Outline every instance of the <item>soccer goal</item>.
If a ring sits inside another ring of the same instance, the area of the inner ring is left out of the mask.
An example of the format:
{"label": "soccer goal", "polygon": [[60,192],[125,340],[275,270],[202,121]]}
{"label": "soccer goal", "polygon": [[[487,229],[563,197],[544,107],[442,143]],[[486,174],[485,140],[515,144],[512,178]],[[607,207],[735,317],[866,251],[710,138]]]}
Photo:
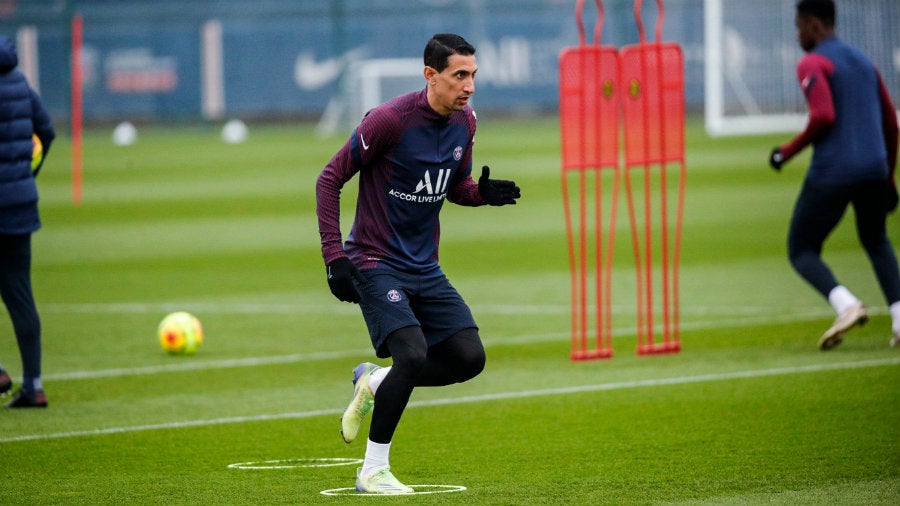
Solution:
{"label": "soccer goal", "polygon": [[[763,2],[740,0],[704,0],[705,50],[705,123],[708,134],[716,136],[799,131],[804,127],[807,116],[807,108],[796,79],[796,62],[804,55],[797,42],[794,24],[796,0],[767,0]],[[838,36],[864,50],[879,69],[895,102],[900,101],[900,37],[900,3],[895,0],[872,0],[852,7],[846,2],[838,4],[836,27]]]}
{"label": "soccer goal", "polygon": [[354,128],[368,111],[393,97],[424,88],[423,65],[421,59],[411,58],[390,58],[388,59],[372,59],[356,61],[350,64],[345,71],[339,83],[339,90],[329,102],[317,126],[317,134],[328,136]]}

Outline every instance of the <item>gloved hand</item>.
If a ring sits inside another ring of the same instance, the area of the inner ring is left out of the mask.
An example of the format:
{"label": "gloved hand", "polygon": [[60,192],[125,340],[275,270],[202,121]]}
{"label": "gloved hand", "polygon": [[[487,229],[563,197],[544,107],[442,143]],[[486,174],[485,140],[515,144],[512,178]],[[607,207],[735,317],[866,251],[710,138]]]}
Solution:
{"label": "gloved hand", "polygon": [[478,189],[483,199],[488,205],[499,206],[510,204],[516,204],[516,199],[520,198],[520,189],[513,181],[503,180],[493,180],[489,178],[490,170],[488,166],[483,166],[481,175],[478,181]]}
{"label": "gloved hand", "polygon": [[367,279],[347,257],[340,257],[326,265],[327,282],[331,291],[335,297],[342,301],[354,303],[358,303],[361,298],[354,282],[361,284],[367,283]]}
{"label": "gloved hand", "polygon": [[769,163],[772,168],[777,171],[781,171],[781,167],[785,160],[783,156],[779,147],[775,147],[772,151],[769,158]]}

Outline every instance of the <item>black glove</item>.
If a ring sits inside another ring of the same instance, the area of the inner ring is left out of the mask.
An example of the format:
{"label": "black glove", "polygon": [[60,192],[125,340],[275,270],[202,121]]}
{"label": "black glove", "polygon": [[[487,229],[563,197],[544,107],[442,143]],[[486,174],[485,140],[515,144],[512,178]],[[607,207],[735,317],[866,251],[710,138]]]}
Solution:
{"label": "black glove", "polygon": [[891,178],[884,183],[884,202],[886,213],[893,213],[898,207],[898,191],[896,185]]}
{"label": "black glove", "polygon": [[493,206],[500,206],[510,204],[516,204],[516,199],[520,198],[520,189],[513,181],[503,180],[495,180],[489,179],[490,170],[488,166],[483,166],[481,175],[478,181],[478,186],[479,192],[486,203]]}
{"label": "black glove", "polygon": [[357,303],[361,300],[359,293],[355,285],[354,281],[360,285],[367,283],[367,279],[347,257],[340,257],[326,265],[327,282],[333,295],[341,301]]}
{"label": "black glove", "polygon": [[769,158],[769,163],[772,168],[777,171],[781,171],[781,167],[785,160],[783,155],[779,147],[775,147],[772,151]]}

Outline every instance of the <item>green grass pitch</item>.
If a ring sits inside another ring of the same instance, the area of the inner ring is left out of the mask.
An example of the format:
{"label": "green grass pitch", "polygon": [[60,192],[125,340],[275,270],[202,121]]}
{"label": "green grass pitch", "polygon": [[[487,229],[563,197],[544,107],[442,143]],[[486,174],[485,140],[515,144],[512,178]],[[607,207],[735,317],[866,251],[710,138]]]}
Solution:
{"label": "green grass pitch", "polygon": [[[573,363],[569,359],[569,277],[561,196],[558,123],[555,118],[514,122],[485,115],[480,122],[474,163],[491,165],[493,177],[516,179],[524,195],[516,207],[470,209],[447,204],[442,217],[442,264],[479,321],[489,360],[483,374],[467,384],[417,390],[396,434],[391,459],[397,477],[422,491],[445,491],[432,485],[466,487],[461,491],[401,498],[331,497],[320,492],[354,486],[355,464],[302,468],[299,464],[352,462],[363,457],[367,423],[356,443],[344,445],[337,420],[351,393],[351,368],[373,357],[357,307],[333,299],[325,282],[315,217],[314,184],[319,172],[344,138],[317,139],[310,125],[251,126],[246,144],[225,145],[214,127],[143,128],[135,146],[113,147],[108,130],[92,130],[84,137],[84,203],[72,205],[68,138],[53,147],[39,180],[44,228],[34,236],[34,283],[44,330],[44,380],[50,403],[49,410],[0,411],[0,504],[438,504],[897,505],[900,495],[900,350],[888,348],[891,321],[848,216],[826,245],[825,255],[842,281],[870,304],[874,317],[831,353],[817,351],[816,339],[834,318],[829,306],[791,271],[785,252],[786,224],[808,160],[808,152],[775,175],[765,164],[769,149],[788,136],[709,139],[698,121],[689,121],[686,200],[681,272],[682,353],[642,358],[635,355],[633,268],[627,224],[617,236],[614,359]],[[167,312],[189,310],[203,321],[207,341],[193,358],[163,355],[155,336],[156,325]],[[10,323],[0,317],[0,359],[15,378],[22,374]],[[231,464],[274,461],[295,466],[275,469],[235,469]],[[894,215],[887,226],[895,244],[900,245],[900,218]],[[346,198],[344,232],[348,230],[354,199]]]}

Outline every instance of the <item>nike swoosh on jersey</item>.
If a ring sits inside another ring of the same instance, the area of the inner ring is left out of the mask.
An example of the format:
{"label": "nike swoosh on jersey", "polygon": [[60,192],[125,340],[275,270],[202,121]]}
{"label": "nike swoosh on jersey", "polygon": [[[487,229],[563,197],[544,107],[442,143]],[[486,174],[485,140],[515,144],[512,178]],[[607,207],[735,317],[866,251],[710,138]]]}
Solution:
{"label": "nike swoosh on jersey", "polygon": [[368,150],[369,148],[369,146],[365,141],[361,132],[360,135],[359,135],[362,146],[364,150]]}

